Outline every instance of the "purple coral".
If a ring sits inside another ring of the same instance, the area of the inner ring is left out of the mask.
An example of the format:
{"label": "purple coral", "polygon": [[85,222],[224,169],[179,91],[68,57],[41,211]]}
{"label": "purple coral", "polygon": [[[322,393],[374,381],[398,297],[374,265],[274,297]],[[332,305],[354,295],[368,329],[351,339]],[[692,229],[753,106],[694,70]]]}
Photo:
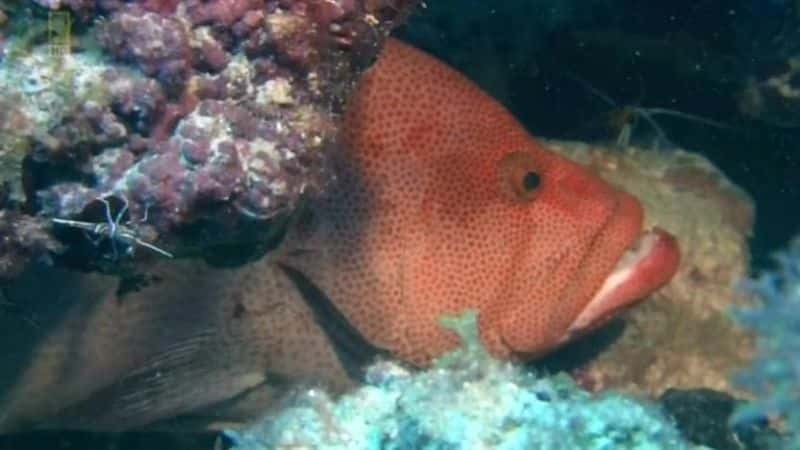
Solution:
{"label": "purple coral", "polygon": [[145,218],[165,247],[204,246],[205,242],[190,242],[180,231],[190,224],[209,223],[216,230],[247,240],[241,224],[255,220],[267,220],[291,209],[303,195],[319,192],[326,183],[325,157],[335,141],[337,115],[356,78],[376,54],[382,39],[416,1],[360,0],[168,0],[40,0],[48,8],[67,8],[81,16],[103,16],[95,25],[87,21],[86,32],[96,39],[110,64],[95,83],[102,94],[90,100],[76,97],[75,106],[42,136],[34,137],[35,164],[28,169],[28,197],[37,199],[41,215],[84,220],[98,198],[110,196],[130,203],[126,223],[140,224]]}
{"label": "purple coral", "polygon": [[168,88],[180,92],[191,73],[192,65],[192,51],[189,41],[189,28],[178,19],[132,7],[114,14],[108,21],[100,25],[97,35],[100,43],[112,54],[122,61],[136,64],[147,76],[154,77]]}
{"label": "purple coral", "polygon": [[[119,178],[101,187],[104,192],[128,198],[135,205],[153,206],[150,215],[153,224],[169,227],[191,219],[199,207],[229,202],[241,213],[253,218],[266,218],[291,205],[307,186],[308,170],[317,164],[296,157],[306,149],[301,135],[289,128],[281,129],[273,122],[255,117],[251,112],[230,102],[207,100],[200,103],[193,113],[182,120],[173,137],[159,145],[158,149],[141,159]],[[295,142],[296,148],[277,149],[275,142],[280,139],[284,142]]]}
{"label": "purple coral", "polygon": [[17,211],[7,210],[0,210],[0,233],[3,237],[0,241],[0,279],[6,280],[19,275],[25,268],[28,262],[38,259],[50,253],[56,253],[62,251],[62,246],[49,232],[49,224],[40,218],[25,215]]}
{"label": "purple coral", "polygon": [[218,24],[230,27],[237,23],[250,11],[259,11],[264,9],[266,3],[262,0],[214,0],[210,1],[196,0],[187,0],[186,5],[190,19],[195,25]]}

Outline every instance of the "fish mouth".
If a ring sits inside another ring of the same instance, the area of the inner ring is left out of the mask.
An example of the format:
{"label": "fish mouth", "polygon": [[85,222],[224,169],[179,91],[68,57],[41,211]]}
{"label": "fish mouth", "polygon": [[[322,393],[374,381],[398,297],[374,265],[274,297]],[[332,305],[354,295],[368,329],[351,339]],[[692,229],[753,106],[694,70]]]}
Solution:
{"label": "fish mouth", "polygon": [[566,341],[606,323],[612,316],[653,292],[668,282],[676,272],[680,261],[680,252],[675,237],[662,229],[656,227],[640,234],[636,240],[627,248],[601,286],[569,327],[562,341]]}

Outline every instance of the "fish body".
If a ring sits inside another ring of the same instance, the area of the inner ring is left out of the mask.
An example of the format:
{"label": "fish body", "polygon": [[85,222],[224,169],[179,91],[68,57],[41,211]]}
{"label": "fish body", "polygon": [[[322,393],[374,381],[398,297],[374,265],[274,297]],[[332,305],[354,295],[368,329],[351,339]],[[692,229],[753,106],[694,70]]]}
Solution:
{"label": "fish body", "polygon": [[22,330],[20,323],[1,323],[16,330],[0,346],[12,346],[10,361],[0,372],[0,432],[39,426],[117,430],[183,419],[209,429],[246,422],[279,402],[289,386],[306,383],[345,389],[359,377],[359,369],[380,352],[422,367],[458,344],[456,336],[438,326],[439,316],[477,309],[480,337],[490,353],[502,359],[533,359],[606,322],[613,314],[665,284],[676,271],[680,253],[673,237],[661,230],[642,231],[642,208],[634,197],[607,184],[581,166],[544,148],[503,108],[470,81],[427,54],[391,39],[375,65],[367,71],[349,102],[342,124],[342,146],[331,162],[337,178],[330,190],[291,222],[281,246],[258,261],[237,269],[211,268],[200,262],[166,262],[151,270],[147,286],[121,296],[114,281],[59,272],[59,282],[44,285],[22,280],[9,294],[27,304],[43,306],[47,332]]}

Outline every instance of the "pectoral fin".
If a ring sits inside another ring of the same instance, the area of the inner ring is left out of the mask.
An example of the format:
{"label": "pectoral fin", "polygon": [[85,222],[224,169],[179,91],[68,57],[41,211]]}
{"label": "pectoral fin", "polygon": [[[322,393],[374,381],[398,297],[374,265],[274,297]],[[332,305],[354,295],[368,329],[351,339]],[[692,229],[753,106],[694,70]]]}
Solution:
{"label": "pectoral fin", "polygon": [[56,424],[63,427],[112,431],[138,427],[206,407],[233,397],[264,382],[267,375],[256,369],[248,370],[244,367],[226,363],[224,355],[214,355],[217,330],[210,329],[179,342],[173,343],[113,384],[92,394],[88,399],[64,410],[55,420]]}
{"label": "pectoral fin", "polygon": [[352,325],[329,297],[322,290],[300,271],[286,264],[278,264],[295,287],[307,305],[313,312],[316,323],[324,332],[332,343],[339,359],[350,377],[357,380],[363,378],[363,369],[378,355],[389,355],[386,351],[372,344]]}

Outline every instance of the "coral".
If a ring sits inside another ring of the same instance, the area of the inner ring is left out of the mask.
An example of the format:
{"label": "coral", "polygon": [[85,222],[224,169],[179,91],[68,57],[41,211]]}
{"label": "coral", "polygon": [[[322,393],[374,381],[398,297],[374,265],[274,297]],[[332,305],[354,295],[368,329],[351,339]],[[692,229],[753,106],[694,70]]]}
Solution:
{"label": "coral", "polygon": [[[106,212],[95,207],[101,197],[129,205],[121,222],[136,232],[139,224],[151,228],[160,246],[196,254],[226,240],[238,244],[257,244],[264,233],[253,233],[253,222],[267,225],[279,215],[291,211],[303,196],[321,193],[327,181],[326,161],[335,143],[337,123],[344,101],[358,76],[374,58],[388,32],[417,1],[361,0],[223,0],[201,1],[147,0],[137,1],[39,0],[24,13],[14,10],[7,18],[19,30],[24,20],[30,32],[10,33],[0,74],[0,176],[13,187],[13,200],[41,217],[100,223],[107,221]],[[49,20],[72,20],[71,34],[55,55]]]}
{"label": "coral", "polygon": [[16,198],[21,196],[22,161],[30,152],[35,158],[46,159],[82,161],[85,154],[84,144],[89,140],[105,143],[114,135],[118,138],[124,137],[126,130],[113,115],[105,115],[101,105],[105,102],[105,89],[96,81],[109,68],[91,55],[81,54],[59,62],[53,60],[45,47],[40,46],[27,53],[13,57],[0,66],[0,85],[5,87],[0,103],[0,164],[3,168],[3,180],[11,183]]}
{"label": "coral", "polygon": [[[188,220],[195,205],[207,205],[229,201],[243,214],[256,218],[268,216],[298,198],[304,188],[303,179],[309,164],[303,152],[311,146],[299,131],[289,126],[279,127],[275,123],[258,118],[250,111],[228,101],[204,100],[188,116],[181,120],[174,134],[167,142],[161,143],[157,150],[133,163],[135,158],[131,151],[106,152],[95,158],[94,166],[116,165],[97,171],[109,175],[97,185],[96,197],[102,192],[126,198],[135,205],[157,205],[158,211],[170,211],[165,215],[153,210],[150,223],[162,228],[167,228],[176,223],[161,223],[165,219]],[[277,149],[275,143],[277,137],[296,144],[293,149]]]}
{"label": "coral", "polygon": [[735,311],[736,318],[743,325],[757,334],[757,356],[748,369],[739,373],[735,378],[738,383],[756,395],[759,399],[737,410],[733,423],[744,423],[763,420],[769,416],[783,419],[787,434],[783,449],[800,449],[800,237],[796,237],[786,251],[777,255],[778,268],[746,283],[748,290],[755,294],[760,304],[751,308],[742,308]]}
{"label": "coral", "polygon": [[380,362],[370,368],[366,376],[368,385],[337,400],[314,388],[300,394],[293,405],[244,432],[229,432],[237,450],[253,450],[293,448],[362,449],[565,449],[689,449],[671,423],[653,407],[634,399],[609,393],[597,397],[581,390],[566,376],[543,378],[524,373],[518,367],[491,359],[477,342],[474,312],[458,320],[450,319],[447,325],[460,335],[466,347],[443,357],[428,371],[414,374],[391,362]]}
{"label": "coral", "polygon": [[0,210],[0,234],[3,238],[0,242],[0,279],[7,280],[15,277],[23,272],[28,262],[38,259],[47,254],[62,251],[62,246],[49,234],[49,223],[41,219],[24,215],[16,211]]}
{"label": "coral", "polygon": [[772,73],[766,74],[763,79],[750,78],[738,96],[739,108],[744,115],[757,119],[769,124],[785,128],[795,128],[800,127],[800,54],[788,58]]}
{"label": "coral", "polygon": [[6,51],[5,52],[6,44],[6,36],[5,38],[6,29],[5,29],[8,22],[8,14],[4,11],[4,7],[0,5],[0,62],[4,59]]}
{"label": "coral", "polygon": [[146,76],[153,77],[169,88],[180,92],[192,70],[192,50],[189,43],[191,30],[184,22],[176,18],[132,8],[113,14],[110,19],[102,23],[97,30],[97,37],[100,44],[118,60],[135,64]]}

